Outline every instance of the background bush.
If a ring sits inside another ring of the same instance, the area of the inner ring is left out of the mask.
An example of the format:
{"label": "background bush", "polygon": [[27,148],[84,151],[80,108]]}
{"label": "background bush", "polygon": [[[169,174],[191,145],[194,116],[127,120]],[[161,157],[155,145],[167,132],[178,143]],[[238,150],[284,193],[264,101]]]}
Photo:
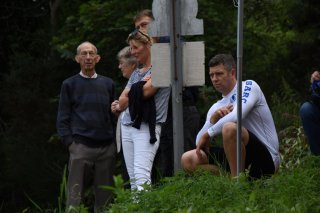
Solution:
{"label": "background bush", "polygon": [[[76,46],[82,41],[89,40],[96,44],[102,57],[97,69],[99,73],[114,78],[119,92],[123,87],[124,80],[117,67],[116,53],[126,45],[125,40],[133,28],[132,18],[136,11],[145,8],[151,8],[152,0],[124,0],[120,1],[112,0],[105,1],[97,0],[75,0],[71,1],[49,0],[19,1],[3,0],[0,6],[1,11],[0,18],[1,27],[0,40],[0,161],[0,211],[16,212],[29,206],[32,199],[42,208],[49,206],[58,206],[61,179],[68,157],[65,149],[58,140],[55,127],[58,99],[61,82],[66,78],[79,72],[79,67],[73,60]],[[277,1],[263,0],[246,0],[244,10],[244,67],[243,79],[254,79],[263,89],[273,114],[279,135],[283,163],[281,169],[285,170],[301,164],[301,159],[308,154],[308,149],[303,133],[298,115],[299,104],[305,100],[311,72],[319,68],[320,48],[320,25],[320,1],[310,0],[281,0]],[[205,41],[205,63],[214,55],[223,52],[236,55],[237,8],[233,6],[233,1],[199,0],[198,18],[204,19],[204,35],[194,38]],[[210,105],[221,96],[213,91],[208,76],[206,76],[206,84],[202,89],[198,106],[203,121]]]}

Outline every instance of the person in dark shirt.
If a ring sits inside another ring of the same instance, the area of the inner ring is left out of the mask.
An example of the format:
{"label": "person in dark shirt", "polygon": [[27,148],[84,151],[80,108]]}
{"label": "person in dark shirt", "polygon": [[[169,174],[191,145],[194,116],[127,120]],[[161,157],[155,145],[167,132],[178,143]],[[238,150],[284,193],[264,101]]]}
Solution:
{"label": "person in dark shirt", "polygon": [[96,48],[91,42],[83,42],[78,46],[75,58],[81,69],[80,73],[73,76],[63,81],[61,89],[57,121],[57,129],[62,141],[67,147],[69,151],[69,168],[67,196],[67,208],[79,206],[83,200],[87,185],[93,185],[93,189],[95,197],[94,211],[99,212],[104,206],[110,202],[112,198],[112,194],[110,190],[102,189],[101,186],[108,186],[113,185],[113,178],[116,152],[115,135],[115,119],[110,109],[111,105],[115,98],[115,86],[113,81],[109,78],[97,74],[95,70],[95,65],[101,60]]}
{"label": "person in dark shirt", "polygon": [[320,155],[320,72],[315,70],[311,76],[311,98],[310,100],[303,103],[300,109],[300,115],[302,122],[303,128],[308,140],[308,142],[310,146],[311,153],[315,155]]}

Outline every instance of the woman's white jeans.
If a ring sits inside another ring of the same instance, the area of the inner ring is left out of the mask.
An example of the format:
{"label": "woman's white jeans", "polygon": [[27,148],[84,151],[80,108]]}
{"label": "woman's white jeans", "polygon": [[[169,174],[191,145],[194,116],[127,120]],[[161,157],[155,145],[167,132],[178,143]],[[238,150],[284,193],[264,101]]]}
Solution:
{"label": "woman's white jeans", "polygon": [[156,130],[155,130],[157,141],[153,144],[150,143],[150,135],[149,128],[148,124],[142,122],[140,129],[137,129],[131,126],[121,125],[121,132],[123,152],[126,165],[127,169],[130,179],[131,189],[143,190],[143,184],[151,184],[151,172],[153,163],[159,144],[161,129],[161,125],[156,125]]}

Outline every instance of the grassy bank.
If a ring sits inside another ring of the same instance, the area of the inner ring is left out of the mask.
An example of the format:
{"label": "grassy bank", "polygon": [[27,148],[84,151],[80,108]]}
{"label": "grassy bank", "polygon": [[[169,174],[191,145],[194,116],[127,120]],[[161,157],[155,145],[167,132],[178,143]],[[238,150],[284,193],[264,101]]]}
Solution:
{"label": "grassy bank", "polygon": [[320,157],[308,156],[303,158],[297,167],[290,169],[283,169],[271,178],[251,182],[247,181],[244,174],[237,180],[231,179],[226,175],[218,177],[202,172],[192,176],[186,176],[183,172],[172,178],[165,179],[162,183],[157,186],[150,189],[146,192],[139,193],[134,196],[118,188],[117,190],[118,196],[115,202],[108,211],[111,212],[307,212],[320,212],[320,198],[319,194],[320,184]]}

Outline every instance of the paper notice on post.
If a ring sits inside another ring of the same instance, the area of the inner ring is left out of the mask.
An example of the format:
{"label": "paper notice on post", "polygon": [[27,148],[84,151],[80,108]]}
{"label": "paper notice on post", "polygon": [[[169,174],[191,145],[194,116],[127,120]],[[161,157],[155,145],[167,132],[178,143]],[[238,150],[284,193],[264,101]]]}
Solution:
{"label": "paper notice on post", "polygon": [[151,54],[152,74],[152,85],[156,87],[166,87],[170,86],[171,82],[171,64],[170,43],[156,43],[152,45],[151,50]]}
{"label": "paper notice on post", "polygon": [[183,45],[183,67],[182,65],[183,73],[183,86],[201,86],[205,84],[205,55],[204,44],[203,40],[198,42],[184,42]]}
{"label": "paper notice on post", "polygon": [[[182,49],[183,63],[182,67],[183,73],[183,86],[201,86],[205,84],[205,67],[204,63],[205,57],[204,44],[203,40],[198,42],[182,42]],[[152,82],[153,86],[158,87],[167,87],[171,85],[171,80],[173,75],[171,73],[171,60],[170,43],[156,43],[152,45],[151,50],[152,77]]]}

